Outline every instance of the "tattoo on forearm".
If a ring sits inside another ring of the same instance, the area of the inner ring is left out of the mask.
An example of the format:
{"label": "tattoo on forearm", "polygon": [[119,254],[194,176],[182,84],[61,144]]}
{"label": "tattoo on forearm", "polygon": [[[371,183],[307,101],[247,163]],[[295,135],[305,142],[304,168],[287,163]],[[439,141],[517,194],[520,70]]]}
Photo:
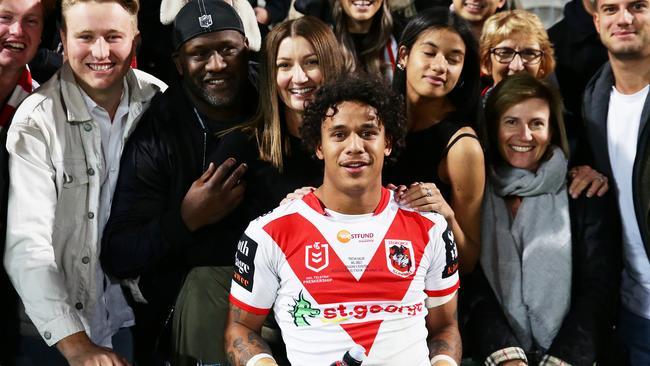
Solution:
{"label": "tattoo on forearm", "polygon": [[250,330],[244,339],[244,337],[237,337],[233,340],[228,348],[228,357],[229,363],[233,366],[242,366],[246,364],[250,358],[259,353],[266,353],[271,354],[271,350],[261,337],[256,333]]}
{"label": "tattoo on forearm", "polygon": [[447,354],[452,352],[453,350],[445,340],[435,339],[437,340],[432,340],[429,342],[430,354],[432,355],[436,355],[441,353],[445,353]]}
{"label": "tattoo on forearm", "polygon": [[244,341],[240,336],[233,341],[233,347],[238,360],[237,361],[236,365],[245,365],[252,356],[256,354],[249,349],[248,343]]}
{"label": "tattoo on forearm", "polygon": [[251,345],[252,346],[256,347],[261,350],[261,353],[266,353],[271,354],[271,352],[270,348],[267,344],[261,337],[260,335],[254,332],[249,332],[248,337],[248,341]]}
{"label": "tattoo on forearm", "polygon": [[434,339],[430,339],[428,342],[428,346],[430,351],[429,355],[432,357],[439,354],[447,354],[451,356],[456,360],[460,360],[462,355],[462,346],[461,342],[460,337],[454,336],[449,337],[445,337],[445,340],[438,337]]}
{"label": "tattoo on forearm", "polygon": [[232,320],[236,322],[237,322],[240,320],[241,316],[241,309],[238,307],[230,305],[229,308],[232,315]]}
{"label": "tattoo on forearm", "polygon": [[230,304],[229,321],[226,331],[226,349],[228,361],[231,366],[244,366],[250,358],[259,353],[266,353],[271,354],[271,350],[266,343],[261,337],[259,333],[246,325],[246,316],[239,307]]}

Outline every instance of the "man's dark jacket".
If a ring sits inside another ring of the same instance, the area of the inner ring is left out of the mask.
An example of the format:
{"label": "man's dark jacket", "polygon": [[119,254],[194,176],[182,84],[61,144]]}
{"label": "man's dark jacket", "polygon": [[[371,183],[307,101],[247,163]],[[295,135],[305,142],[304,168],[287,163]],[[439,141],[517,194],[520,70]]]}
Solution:
{"label": "man's dark jacket", "polygon": [[563,19],[548,30],[548,35],[553,45],[556,62],[555,74],[565,107],[564,121],[571,149],[571,165],[589,164],[591,157],[588,145],[585,141],[586,137],[582,114],[583,93],[588,82],[607,60],[607,51],[600,40],[599,35],[594,26],[593,18],[585,9],[581,0],[572,0],[565,5]]}
{"label": "man's dark jacket", "polygon": [[[110,218],[103,234],[101,260],[106,272],[120,279],[140,278],[138,286],[148,305],[133,304],[140,327],[144,316],[149,324],[147,333],[154,337],[158,336],[172,307],[186,275],[191,268],[199,266],[227,266],[233,263],[236,244],[250,219],[236,209],[220,222],[202,228],[193,233],[189,231],[181,217],[180,209],[183,198],[194,181],[201,176],[214,155],[221,157],[217,164],[236,153],[237,142],[225,147],[215,132],[232,127],[233,122],[221,124],[217,121],[210,121],[204,116],[200,117],[209,129],[205,136],[196,113],[182,87],[179,83],[154,98],[125,146],[121,161],[120,174],[113,199]],[[257,106],[256,73],[251,71],[245,94],[241,96],[248,103],[245,107],[246,113],[254,113]],[[241,116],[243,121],[251,116]]]}
{"label": "man's dark jacket", "polygon": [[[607,126],[607,117],[611,91],[614,84],[614,75],[609,61],[597,72],[587,86],[584,95],[584,112],[585,125],[594,160],[593,168],[613,179],[610,157],[608,153]],[[633,196],[635,212],[641,236],[649,259],[650,259],[650,93],[646,98],[642,112],[639,130],[636,155],[633,168],[632,182]],[[616,190],[616,186],[612,184],[610,189]],[[623,124],[624,120],[617,123]]]}

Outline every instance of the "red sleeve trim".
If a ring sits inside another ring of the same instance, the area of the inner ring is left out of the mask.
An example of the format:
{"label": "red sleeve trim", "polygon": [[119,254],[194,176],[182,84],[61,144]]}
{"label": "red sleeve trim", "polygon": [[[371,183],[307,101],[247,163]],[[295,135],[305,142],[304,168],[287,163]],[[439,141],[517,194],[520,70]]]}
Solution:
{"label": "red sleeve trim", "polygon": [[440,290],[425,290],[425,293],[430,297],[443,297],[451,294],[457,290],[460,286],[460,280],[458,280],[454,285],[446,289]]}
{"label": "red sleeve trim", "polygon": [[270,311],[270,309],[266,309],[254,307],[247,304],[237,299],[231,294],[230,293],[229,299],[232,304],[246,311],[256,315],[267,315]]}

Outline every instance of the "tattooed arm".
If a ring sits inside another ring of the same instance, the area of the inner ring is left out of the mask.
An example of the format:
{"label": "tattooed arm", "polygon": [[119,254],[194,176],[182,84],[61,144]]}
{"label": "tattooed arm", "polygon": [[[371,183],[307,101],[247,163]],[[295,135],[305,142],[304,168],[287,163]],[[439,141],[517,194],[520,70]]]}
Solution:
{"label": "tattooed arm", "polygon": [[[271,354],[271,350],[264,340],[260,336],[262,326],[267,315],[256,315],[240,308],[230,303],[230,309],[227,323],[225,331],[225,346],[229,363],[233,366],[245,366],[248,361],[254,356],[261,353]],[[270,358],[262,358],[255,363],[255,366],[277,366],[276,362]]]}
{"label": "tattooed arm", "polygon": [[[458,365],[461,361],[462,347],[457,321],[457,294],[451,300],[441,305],[428,309],[428,314],[426,317],[426,324],[428,332],[427,340],[429,349],[429,356],[432,358],[437,355],[447,355],[454,359]],[[432,365],[435,366],[446,366],[451,364],[446,361],[441,360]]]}

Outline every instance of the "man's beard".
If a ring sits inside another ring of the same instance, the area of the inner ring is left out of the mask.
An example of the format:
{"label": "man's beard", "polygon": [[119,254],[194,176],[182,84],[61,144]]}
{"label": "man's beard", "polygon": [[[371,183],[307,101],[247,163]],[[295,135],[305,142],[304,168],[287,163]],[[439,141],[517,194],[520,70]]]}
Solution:
{"label": "man's beard", "polygon": [[645,57],[644,52],[644,47],[648,47],[642,42],[638,44],[630,44],[612,48],[607,46],[609,53],[618,59],[623,60],[635,60],[640,59]]}
{"label": "man's beard", "polygon": [[214,93],[210,91],[208,87],[200,87],[189,80],[184,80],[185,85],[191,92],[193,94],[211,106],[218,109],[231,107],[240,97],[239,93],[241,88],[238,82],[232,88],[228,90],[228,93]]}
{"label": "man's beard", "polygon": [[202,99],[207,103],[213,107],[218,108],[228,107],[232,105],[238,95],[238,90],[234,90],[231,94],[227,95],[217,95],[211,94],[207,89],[202,89],[200,94]]}

